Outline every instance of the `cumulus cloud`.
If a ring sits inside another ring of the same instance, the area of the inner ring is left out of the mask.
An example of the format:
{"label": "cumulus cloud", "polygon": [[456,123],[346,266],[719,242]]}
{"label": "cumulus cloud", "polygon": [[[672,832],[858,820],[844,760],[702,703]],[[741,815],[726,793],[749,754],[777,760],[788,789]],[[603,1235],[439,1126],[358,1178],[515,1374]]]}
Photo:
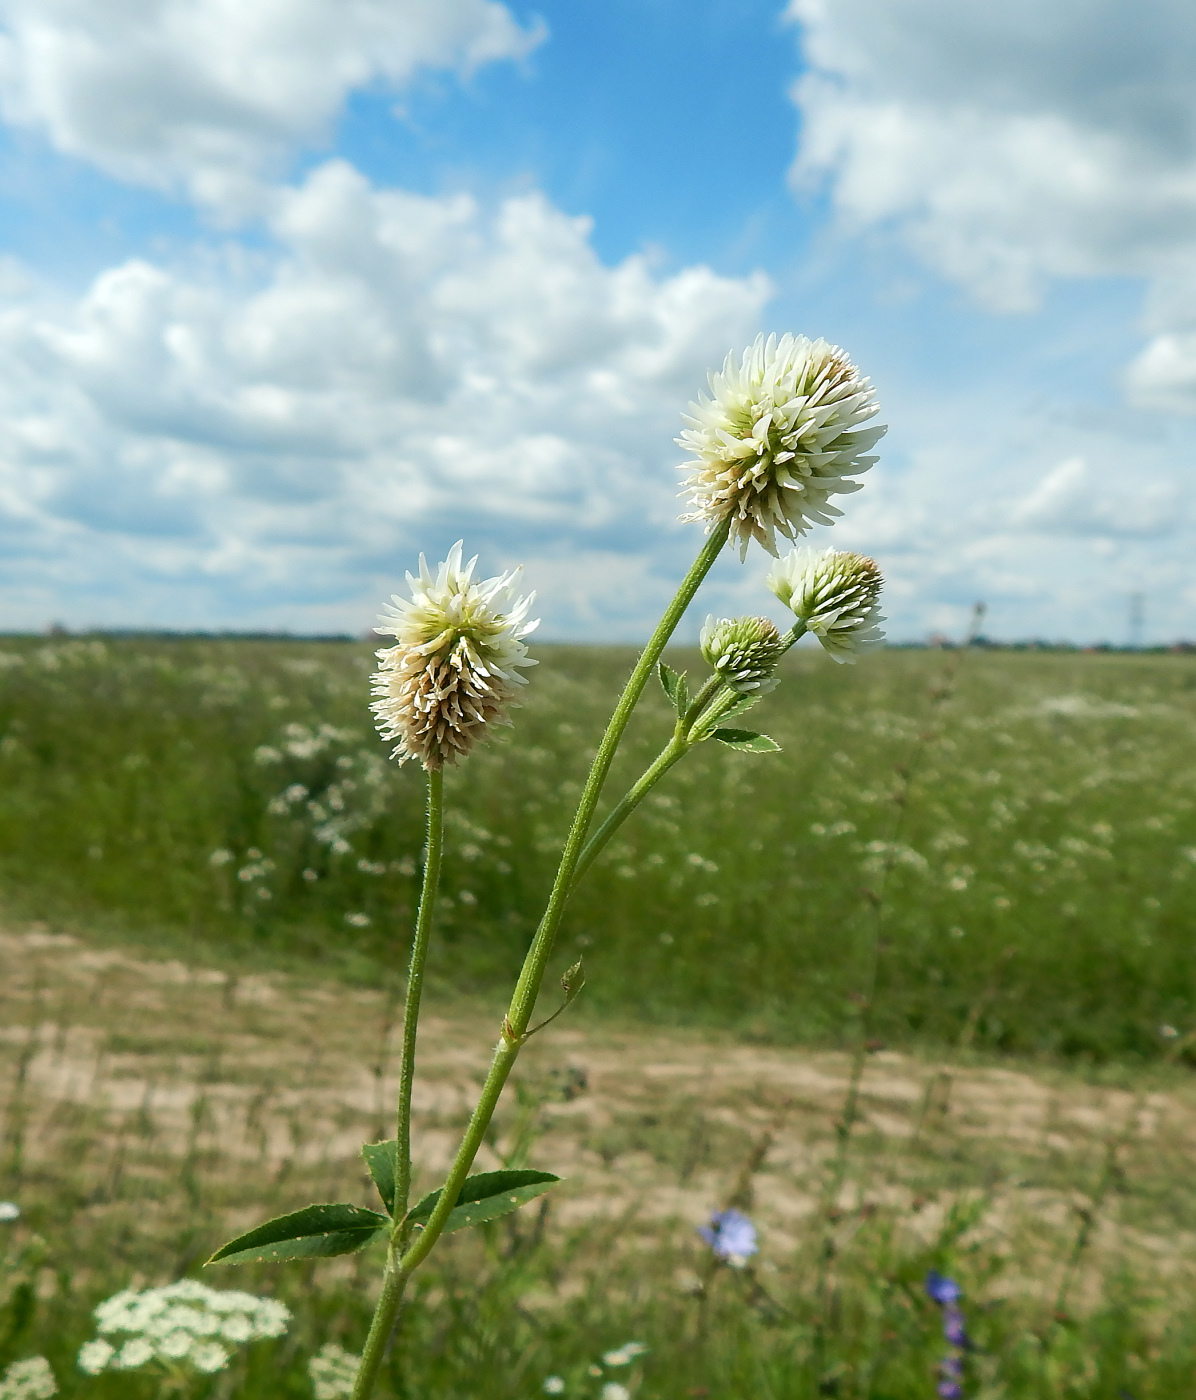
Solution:
{"label": "cumulus cloud", "polygon": [[[296,187],[274,190],[268,218],[277,253],[251,253],[236,242],[182,267],[135,259],[106,271],[73,303],[9,277],[0,303],[0,533],[15,545],[8,568],[10,606],[26,614],[76,579],[104,577],[112,597],[79,596],[68,620],[168,621],[179,604],[205,621],[342,627],[369,616],[371,593],[438,535],[466,532],[473,544],[498,541],[516,522],[523,555],[573,577],[553,620],[566,628],[589,588],[641,551],[647,533],[667,535],[677,512],[671,440],[683,406],[727,349],[753,335],[771,288],[764,277],[724,278],[701,266],[662,276],[641,256],[606,267],[591,249],[588,220],[567,217],[536,193],[485,208],[466,195],[430,197],[376,188],[347,163],[331,160]],[[660,601],[649,589],[624,599],[625,613],[607,624],[633,631]]]}
{"label": "cumulus cloud", "polygon": [[350,91],[378,84],[399,88],[425,67],[468,73],[493,60],[521,58],[544,36],[542,24],[522,29],[505,6],[491,0],[136,0],[0,0],[0,109],[6,121],[36,128],[63,152],[83,158],[118,178],[157,187],[179,186],[207,203],[235,210],[252,203],[261,173],[280,164],[298,144],[322,140]]}
{"label": "cumulus cloud", "polygon": [[799,185],[829,179],[837,208],[849,222],[893,224],[928,261],[994,308],[1020,310],[1036,305],[1046,280],[1055,276],[1156,275],[1192,261],[1196,194],[1196,91],[1189,80],[1196,58],[1196,11],[1179,0],[1158,0],[1128,9],[1117,0],[1015,0],[998,6],[937,0],[862,0],[847,6],[828,0],[791,0],[790,14],[802,24],[809,69],[793,89],[803,122],[801,151],[792,175]]}

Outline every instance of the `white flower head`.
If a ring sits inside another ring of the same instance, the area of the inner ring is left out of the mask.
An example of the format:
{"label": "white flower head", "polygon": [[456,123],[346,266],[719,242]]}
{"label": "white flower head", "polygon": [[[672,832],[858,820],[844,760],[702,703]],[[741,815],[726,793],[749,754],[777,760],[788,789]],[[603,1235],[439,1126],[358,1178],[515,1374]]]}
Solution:
{"label": "white flower head", "polygon": [[455,763],[489,732],[487,727],[508,722],[506,714],[526,680],[516,668],[534,665],[522,640],[539,624],[526,618],[535,595],[515,598],[520,570],[479,582],[472,580],[477,556],[461,566],[462,541],[456,542],[434,577],[421,554],[419,578],[407,574],[412,596],[410,600],[395,596],[375,631],[396,637],[397,645],[376,652],[380,664],[372,684],[377,728],[385,739],[398,741],[391,755],[402,762],[414,757],[428,770]]}
{"label": "white flower head", "polygon": [[883,645],[884,637],[879,625],[884,619],[879,610],[878,600],[883,580],[876,563],[865,555],[829,549],[822,553],[809,548],[797,548],[772,565],[765,579],[770,590],[806,625],[836,662],[853,663],[857,655]]}
{"label": "white flower head", "polygon": [[785,647],[774,623],[764,617],[742,617],[734,619],[718,619],[708,615],[700,636],[700,648],[704,658],[716,671],[729,688],[743,694],[765,694],[778,684],[771,674]]}
{"label": "white flower head", "polygon": [[867,454],[885,433],[885,426],[864,426],[878,411],[874,389],[838,347],[786,333],[782,338],[759,336],[738,362],[729,353],[720,373],[709,375],[712,396],[690,404],[689,425],[675,441],[692,455],[680,469],[689,472],[684,488],[693,510],[681,518],[715,523],[730,517],[731,538],[739,543],[742,558],[752,538],[775,556],[777,532],[791,540],[806,533],[812,523],[831,524],[841,513],[828,498],[860,489],[848,476],[868,470],[877,459]]}
{"label": "white flower head", "polygon": [[94,1339],[83,1344],[78,1354],[77,1364],[84,1373],[91,1375],[98,1375],[106,1368],[115,1354],[115,1349],[103,1339]]}
{"label": "white flower head", "polygon": [[350,1400],[360,1365],[360,1357],[346,1351],[334,1343],[327,1343],[308,1363],[309,1374],[312,1381],[315,1400]]}
{"label": "white flower head", "polygon": [[35,1356],[14,1363],[8,1367],[0,1381],[0,1400],[49,1400],[58,1394],[58,1386],[49,1362],[43,1356]]}
{"label": "white flower head", "polygon": [[[241,1290],[215,1290],[195,1280],[185,1279],[163,1287],[140,1291],[126,1290],[103,1301],[93,1312],[100,1337],[84,1344],[78,1355],[78,1365],[86,1374],[97,1375],[108,1369],[133,1370],[153,1362],[174,1366],[184,1362],[200,1372],[211,1373],[225,1367],[231,1355],[228,1346],[283,1335],[291,1316],[289,1308],[275,1299],[261,1298]],[[123,1343],[110,1343],[104,1336],[128,1334]]]}
{"label": "white flower head", "polygon": [[13,1202],[7,1201],[0,1201],[0,1222],[9,1222],[14,1221],[20,1218],[21,1212],[19,1205]]}

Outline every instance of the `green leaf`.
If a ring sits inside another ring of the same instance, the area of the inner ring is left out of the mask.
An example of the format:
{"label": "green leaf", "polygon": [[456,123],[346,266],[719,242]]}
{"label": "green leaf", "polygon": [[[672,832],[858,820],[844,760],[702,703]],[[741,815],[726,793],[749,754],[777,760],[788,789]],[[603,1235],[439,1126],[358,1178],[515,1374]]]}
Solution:
{"label": "green leaf", "polygon": [[362,1152],[371,1176],[378,1190],[388,1213],[393,1215],[397,1161],[397,1140],[392,1139],[384,1142],[363,1145]]}
{"label": "green leaf", "polygon": [[716,729],[711,737],[738,751],[758,753],[780,752],[780,746],[768,736],[751,731],[738,729]]}
{"label": "green leaf", "polygon": [[742,715],[755,706],[762,697],[758,694],[750,693],[741,696],[718,716],[720,722]]}
{"label": "green leaf", "polygon": [[676,672],[664,662],[659,662],[658,673],[663,689],[679,715],[683,715],[690,703],[689,691],[685,673]]}
{"label": "green leaf", "polygon": [[367,1209],[348,1204],[315,1204],[267,1222],[225,1244],[208,1260],[207,1264],[222,1263],[278,1262],[300,1258],[329,1257],[356,1252],[389,1229],[390,1223],[388,1217]]}
{"label": "green leaf", "polygon": [[[499,1218],[511,1212],[547,1191],[560,1178],[552,1174],[526,1169],[510,1169],[474,1175],[465,1181],[444,1228],[445,1233]],[[438,1189],[422,1199],[408,1214],[408,1222],[422,1225],[429,1219],[442,1193]]]}

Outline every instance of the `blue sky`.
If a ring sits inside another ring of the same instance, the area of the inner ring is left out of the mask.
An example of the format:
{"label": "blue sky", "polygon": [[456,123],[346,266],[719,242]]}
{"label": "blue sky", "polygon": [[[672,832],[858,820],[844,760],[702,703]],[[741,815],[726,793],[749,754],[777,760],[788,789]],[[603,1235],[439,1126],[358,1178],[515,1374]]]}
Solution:
{"label": "blue sky", "polygon": [[[994,636],[1125,640],[1130,593],[1144,594],[1149,640],[1196,636],[1190,481],[1196,432],[1196,16],[1177,0],[1145,0],[1129,33],[1116,0],[1013,1],[997,10],[973,0],[612,1],[602,6],[452,0],[283,0],[231,12],[217,0],[0,0],[0,629],[101,625],[362,630],[420,550],[439,555],[462,533],[490,571],[523,562],[549,636],[628,640],[643,635],[699,541],[677,518],[674,432],[709,369],[760,331],[795,330],[841,343],[877,385],[890,436],[842,521],[815,539],[876,554],[895,638],[961,631],[972,601],[985,598]],[[762,554],[720,565],[702,610],[767,610]]]}

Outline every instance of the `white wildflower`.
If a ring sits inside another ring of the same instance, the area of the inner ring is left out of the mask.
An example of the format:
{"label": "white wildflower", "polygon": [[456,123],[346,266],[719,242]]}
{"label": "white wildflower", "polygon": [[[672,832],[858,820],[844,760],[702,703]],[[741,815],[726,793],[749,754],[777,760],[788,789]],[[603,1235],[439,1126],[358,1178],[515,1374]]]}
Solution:
{"label": "white wildflower", "polygon": [[58,1387],[51,1367],[44,1357],[36,1356],[11,1364],[0,1379],[0,1400],[48,1400],[58,1394]]}
{"label": "white wildflower", "polygon": [[863,427],[878,411],[874,389],[837,346],[787,334],[781,338],[759,336],[737,364],[729,353],[720,373],[709,376],[712,399],[699,398],[685,417],[690,425],[675,441],[693,455],[680,469],[690,472],[684,485],[693,509],[684,519],[714,523],[730,517],[732,538],[739,543],[742,555],[753,537],[775,555],[777,532],[791,540],[806,533],[812,523],[831,524],[841,513],[828,498],[860,489],[848,476],[869,469],[877,458],[866,455],[887,430],[883,426]]}
{"label": "white wildflower", "polygon": [[628,1388],[618,1382],[608,1382],[603,1386],[601,1394],[602,1400],[630,1400],[631,1393]]}
{"label": "white wildflower", "polygon": [[360,1364],[360,1357],[346,1351],[334,1343],[327,1343],[307,1364],[313,1387],[315,1400],[350,1400]]}
{"label": "white wildflower", "polygon": [[622,1367],[630,1364],[638,1357],[647,1353],[649,1349],[645,1344],[635,1341],[629,1341],[622,1346],[603,1355],[602,1360],[607,1367]]}
{"label": "white wildflower", "polygon": [[[200,1372],[211,1373],[224,1367],[230,1358],[228,1346],[283,1335],[292,1314],[283,1303],[238,1290],[214,1290],[195,1280],[183,1279],[166,1287],[123,1291],[103,1301],[93,1312],[100,1337],[84,1344],[78,1355],[79,1368],[94,1376],[108,1369],[133,1370],[154,1362],[175,1366],[184,1362]],[[106,1340],[119,1334],[126,1334],[123,1343]]]}
{"label": "white wildflower", "polygon": [[874,561],[860,554],[830,550],[820,553],[809,548],[796,548],[769,569],[766,580],[769,589],[804,622],[835,661],[853,663],[857,655],[884,644],[878,601],[883,579]]}
{"label": "white wildflower", "polygon": [[93,1339],[82,1346],[78,1355],[77,1362],[79,1369],[90,1375],[97,1375],[107,1367],[115,1353],[115,1349],[104,1339]]}
{"label": "white wildflower", "polygon": [[114,1358],[112,1364],[115,1369],[136,1369],[154,1359],[154,1345],[144,1337],[133,1337],[123,1345]]}
{"label": "white wildflower", "polygon": [[526,618],[534,596],[514,597],[520,570],[479,582],[472,581],[476,557],[462,567],[460,540],[433,577],[421,554],[419,578],[407,574],[412,599],[394,598],[376,631],[397,638],[396,646],[376,652],[380,665],[372,680],[377,727],[385,739],[398,741],[391,755],[401,762],[414,757],[428,769],[438,769],[467,755],[490,726],[507,722],[506,713],[526,680],[516,669],[533,665],[522,639],[539,624]]}
{"label": "white wildflower", "polygon": [[0,1222],[6,1223],[14,1221],[20,1218],[21,1212],[20,1208],[16,1203],[8,1201],[0,1201]]}
{"label": "white wildflower", "polygon": [[717,619],[708,615],[700,636],[700,647],[704,658],[718,673],[728,687],[740,693],[764,694],[778,684],[770,675],[784,649],[778,630],[770,620],[762,617],[742,617],[734,619]]}
{"label": "white wildflower", "polygon": [[230,1353],[217,1342],[197,1342],[192,1349],[189,1359],[196,1369],[203,1373],[213,1373],[223,1368],[228,1362]]}
{"label": "white wildflower", "polygon": [[557,1375],[553,1375],[546,1378],[543,1383],[542,1389],[545,1394],[552,1395],[560,1395],[564,1393],[566,1388],[566,1384],[563,1378]]}

